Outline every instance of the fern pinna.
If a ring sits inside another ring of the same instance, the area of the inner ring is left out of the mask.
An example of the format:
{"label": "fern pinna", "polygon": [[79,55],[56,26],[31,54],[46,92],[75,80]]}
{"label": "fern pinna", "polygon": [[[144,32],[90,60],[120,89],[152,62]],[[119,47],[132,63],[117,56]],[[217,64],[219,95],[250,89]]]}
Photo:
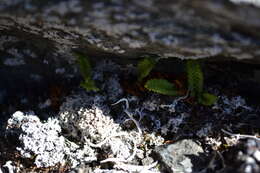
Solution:
{"label": "fern pinna", "polygon": [[81,74],[84,80],[85,81],[81,82],[81,87],[82,87],[88,91],[99,91],[99,90],[96,86],[94,81],[91,77],[91,65],[87,57],[88,56],[82,55],[84,54],[75,53],[75,54],[77,58],[77,63],[78,63]]}
{"label": "fern pinna", "polygon": [[202,69],[200,64],[198,60],[188,60],[186,64],[186,68],[188,81],[187,80],[188,86],[188,90],[190,91],[190,95],[198,100],[199,103],[208,106],[213,104],[217,101],[217,97],[214,95],[203,91],[203,87],[204,79]]}
{"label": "fern pinna", "polygon": [[203,90],[203,74],[201,68],[201,66],[198,60],[188,60],[186,64],[187,79],[188,87],[189,92],[190,90],[190,95],[193,97],[199,98],[202,94]]}

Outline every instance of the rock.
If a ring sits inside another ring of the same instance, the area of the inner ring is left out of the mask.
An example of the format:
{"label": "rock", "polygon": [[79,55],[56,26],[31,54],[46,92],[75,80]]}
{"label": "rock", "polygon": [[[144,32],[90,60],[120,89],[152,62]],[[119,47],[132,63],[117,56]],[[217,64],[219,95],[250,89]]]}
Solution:
{"label": "rock", "polygon": [[238,145],[232,147],[223,153],[223,154],[225,158],[226,167],[224,168],[222,172],[225,173],[232,172],[245,173],[243,172],[250,173],[256,173],[260,172],[260,161],[259,163],[260,157],[260,144],[259,139],[257,140],[253,139],[240,140]]}
{"label": "rock", "polygon": [[[27,43],[31,43],[42,51],[46,50],[67,55],[74,49],[96,56],[106,54],[112,56],[121,61],[126,61],[123,57],[134,58],[146,55],[152,55],[163,58],[174,57],[182,59],[215,57],[214,60],[222,59],[224,57],[234,58],[260,64],[260,54],[259,50],[260,36],[258,31],[260,27],[260,13],[257,3],[250,5],[233,0],[227,1],[222,0],[218,1],[211,0],[206,2],[202,0],[192,1],[187,0],[177,1],[164,0],[163,3],[159,0],[146,0],[143,4],[136,0],[131,0],[126,2],[121,0],[117,1],[111,0],[105,2],[95,1],[67,0],[69,1],[45,2],[37,3],[33,1],[21,1],[21,3],[5,3],[0,6],[1,15],[0,20],[0,27],[2,39],[6,36],[12,36]],[[24,16],[19,19],[15,16]]]}
{"label": "rock", "polygon": [[167,172],[172,173],[170,172],[179,173],[186,173],[195,172],[200,170],[205,167],[206,159],[204,152],[202,148],[199,144],[192,140],[188,139],[184,139],[184,140],[179,141],[172,144],[160,146],[155,148],[154,153],[154,159],[160,161],[162,165],[162,172]]}

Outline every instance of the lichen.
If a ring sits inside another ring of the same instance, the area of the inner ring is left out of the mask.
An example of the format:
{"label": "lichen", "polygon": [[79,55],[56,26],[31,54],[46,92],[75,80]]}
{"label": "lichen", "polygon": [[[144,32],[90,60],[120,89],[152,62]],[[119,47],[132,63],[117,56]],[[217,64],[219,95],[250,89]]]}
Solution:
{"label": "lichen", "polygon": [[42,123],[38,117],[32,113],[24,113],[17,110],[8,121],[7,134],[16,134],[19,136],[18,139],[20,141],[21,145],[16,148],[20,153],[23,158],[27,158],[34,159],[34,162],[37,167],[47,167],[54,166],[59,163],[61,164],[65,163],[69,163],[72,168],[73,168],[82,163],[86,163],[91,162],[97,160],[94,150],[87,145],[85,145],[82,147],[70,141],[61,135],[61,127],[59,124],[59,120],[54,118],[49,118],[46,122]]}
{"label": "lichen", "polygon": [[240,96],[237,96],[229,98],[226,96],[220,96],[219,101],[214,105],[213,109],[223,110],[221,111],[226,114],[230,114],[236,110],[240,108],[245,111],[252,111],[253,109],[249,106],[246,103],[245,99]]}
{"label": "lichen", "polygon": [[80,95],[76,95],[72,97],[68,97],[65,103],[62,104],[59,115],[61,122],[63,128],[70,132],[70,135],[74,137],[79,137],[83,143],[85,137],[89,138],[93,142],[100,142],[110,135],[114,131],[120,126],[114,122],[110,114],[109,115],[110,110],[108,106],[104,104],[104,97],[100,95],[96,95],[94,96],[88,95],[81,93]]}
{"label": "lichen", "polygon": [[106,92],[106,95],[109,101],[115,102],[117,100],[123,95],[123,90],[120,84],[119,80],[119,72],[122,72],[122,70],[119,65],[118,65],[111,61],[110,61],[105,60],[98,63],[93,70],[93,79],[98,82],[101,83],[101,87],[104,92]]}
{"label": "lichen", "polygon": [[179,126],[183,123],[184,123],[185,119],[188,115],[184,113],[181,114],[176,117],[172,118],[170,118],[167,123],[168,124],[166,124],[161,127],[161,133],[165,135],[167,135],[169,133],[175,133],[179,130]]}
{"label": "lichen", "polygon": [[15,130],[20,130],[19,139],[20,143],[21,141],[21,146],[17,147],[17,149],[20,153],[22,157],[29,158],[35,157],[35,163],[37,167],[47,167],[56,165],[57,163],[61,163],[64,159],[64,151],[66,146],[64,137],[58,135],[61,131],[61,127],[60,127],[57,119],[50,119],[45,123],[41,123],[40,119],[36,116],[32,114],[25,114],[21,112],[17,111],[12,116],[12,118],[8,120],[8,125],[7,129],[9,133]]}

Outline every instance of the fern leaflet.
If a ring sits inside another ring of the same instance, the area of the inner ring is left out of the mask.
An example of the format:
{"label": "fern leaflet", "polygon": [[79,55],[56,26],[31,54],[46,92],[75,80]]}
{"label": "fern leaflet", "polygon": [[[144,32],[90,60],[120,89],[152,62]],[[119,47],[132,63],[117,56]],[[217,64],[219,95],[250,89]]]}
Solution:
{"label": "fern leaflet", "polygon": [[77,58],[77,62],[79,66],[82,77],[83,75],[84,80],[85,81],[81,82],[81,86],[87,90],[88,91],[98,91],[99,89],[95,86],[95,82],[92,80],[91,75],[91,65],[87,57],[81,54],[78,53],[76,54]]}
{"label": "fern leaflet", "polygon": [[217,100],[217,96],[214,95],[209,93],[203,93],[201,97],[200,97],[198,101],[200,102],[198,103],[200,103],[207,106],[213,105]]}
{"label": "fern leaflet", "polygon": [[156,64],[156,60],[146,57],[148,58],[145,58],[141,61],[139,62],[137,67],[138,71],[138,81],[142,81],[146,76],[148,76],[151,71]]}
{"label": "fern leaflet", "polygon": [[177,96],[178,94],[178,93],[174,85],[166,80],[164,79],[150,79],[152,80],[148,80],[145,85],[145,88],[151,91],[161,94],[173,96]]}
{"label": "fern leaflet", "polygon": [[187,80],[188,86],[188,88],[192,97],[194,97],[198,98],[202,95],[203,89],[203,75],[200,64],[197,60],[188,60],[186,66],[187,74],[188,82]]}

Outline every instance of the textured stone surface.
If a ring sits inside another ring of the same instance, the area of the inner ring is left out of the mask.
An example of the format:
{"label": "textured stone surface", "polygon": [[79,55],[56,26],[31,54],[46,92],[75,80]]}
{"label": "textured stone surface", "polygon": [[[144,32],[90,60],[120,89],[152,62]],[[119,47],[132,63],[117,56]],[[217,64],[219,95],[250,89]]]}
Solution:
{"label": "textured stone surface", "polygon": [[155,148],[154,152],[155,154],[155,159],[156,159],[162,162],[163,168],[162,166],[162,171],[168,172],[185,173],[195,172],[205,167],[205,161],[203,157],[204,153],[204,152],[201,146],[194,141],[192,140],[185,139],[174,143],[173,144],[160,146]]}
{"label": "textured stone surface", "polygon": [[[105,53],[118,57],[128,57],[135,58],[139,56],[150,54],[162,57],[177,57],[182,59],[193,58],[204,58],[213,56],[218,59],[221,57],[234,57],[240,60],[245,60],[259,63],[260,51],[259,53],[260,36],[258,31],[260,27],[260,12],[256,5],[249,5],[245,3],[238,3],[235,1],[227,1],[223,0],[217,1],[211,0],[206,2],[201,0],[192,1],[186,0],[179,0],[175,1],[165,0],[147,0],[141,3],[136,0],[124,1],[120,0],[116,1],[92,1],[69,0],[67,1],[48,2],[41,1],[37,3],[33,1],[20,1],[15,3],[5,2],[0,7],[1,12],[0,23],[1,36],[13,36],[33,44],[43,50],[53,51],[56,53],[68,54],[71,49],[79,49],[91,55],[101,55]],[[14,16],[24,16],[17,18],[3,17],[3,15]]]}
{"label": "textured stone surface", "polygon": [[226,167],[223,172],[225,173],[232,172],[244,173],[243,172],[251,173],[255,173],[260,172],[260,144],[259,137],[257,140],[253,139],[240,140],[237,146],[236,147],[232,147],[231,150],[228,151],[224,153],[224,157],[225,157],[227,161],[226,160],[227,167]]}

